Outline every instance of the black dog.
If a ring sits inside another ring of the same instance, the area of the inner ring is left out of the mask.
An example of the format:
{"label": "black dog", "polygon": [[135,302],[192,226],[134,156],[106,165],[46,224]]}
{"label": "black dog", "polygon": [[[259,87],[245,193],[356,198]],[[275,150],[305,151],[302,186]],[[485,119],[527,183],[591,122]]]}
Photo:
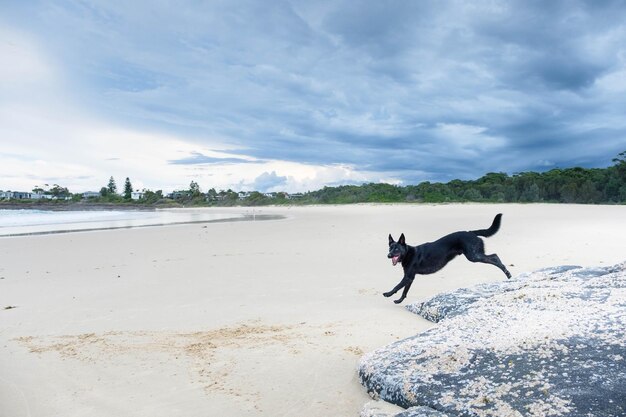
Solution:
{"label": "black dog", "polygon": [[492,225],[487,229],[471,231],[460,231],[445,236],[434,242],[429,242],[415,247],[406,244],[404,233],[396,243],[390,234],[389,237],[389,251],[388,258],[392,259],[393,266],[401,262],[404,272],[404,276],[399,284],[390,291],[382,294],[386,297],[390,297],[404,287],[402,295],[399,299],[393,301],[397,304],[405,299],[416,274],[430,274],[438,271],[459,254],[464,254],[469,261],[487,263],[499,267],[509,279],[511,275],[496,254],[486,255],[484,251],[484,243],[478,236],[488,237],[493,235],[499,230],[502,214],[497,214],[494,219]]}

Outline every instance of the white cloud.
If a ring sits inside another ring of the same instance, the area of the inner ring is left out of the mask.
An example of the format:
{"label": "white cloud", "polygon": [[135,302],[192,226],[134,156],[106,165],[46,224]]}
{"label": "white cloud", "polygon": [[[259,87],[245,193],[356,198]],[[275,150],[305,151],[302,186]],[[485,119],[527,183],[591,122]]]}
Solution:
{"label": "white cloud", "polygon": [[317,190],[327,185],[350,184],[358,184],[368,182],[384,182],[396,183],[400,181],[393,178],[387,178],[376,172],[360,171],[351,166],[343,165],[319,165],[273,160],[256,163],[234,164],[213,164],[202,166],[195,166],[187,168],[194,174],[202,188],[231,189],[236,190],[274,192],[282,191],[289,192],[297,192]]}
{"label": "white cloud", "polygon": [[[96,191],[113,176],[121,185],[126,177],[130,178],[134,188],[162,189],[166,191],[187,187],[192,180],[199,182],[203,188],[231,189],[252,189],[259,184],[272,191],[287,191],[292,192],[316,189],[330,183],[350,183],[377,179],[376,174],[359,172],[352,167],[336,165],[327,166],[275,160],[260,160],[245,155],[245,149],[227,143],[225,138],[191,138],[154,131],[133,129],[110,123],[93,115],[78,102],[63,91],[65,83],[50,61],[35,43],[17,33],[4,31],[5,41],[0,48],[1,56],[16,64],[11,70],[3,66],[0,75],[6,79],[18,82],[21,100],[13,100],[3,96],[0,102],[0,133],[4,139],[0,153],[0,189],[27,190],[46,184],[58,184],[76,192],[91,190]],[[192,158],[197,155],[213,158],[217,163],[205,164],[175,164],[171,161]],[[268,171],[281,180],[274,185],[268,183],[260,184],[257,179]],[[220,158],[249,161],[245,163],[219,163]]]}
{"label": "white cloud", "polygon": [[504,145],[507,142],[502,138],[486,134],[488,129],[486,127],[466,124],[454,123],[438,123],[437,128],[439,137],[445,140],[452,149],[446,150],[449,152],[468,152],[473,153],[482,152],[495,149]]}
{"label": "white cloud", "polygon": [[50,59],[46,57],[35,41],[26,33],[8,29],[0,26],[0,60],[3,64],[0,67],[0,76],[3,86],[2,91],[6,94],[7,89],[12,90],[19,86],[47,83],[55,77],[54,71],[50,63]]}
{"label": "white cloud", "polygon": [[615,71],[608,73],[597,79],[595,83],[595,87],[599,89],[603,93],[607,95],[616,95],[618,94],[623,95],[626,91],[626,64],[624,66]]}

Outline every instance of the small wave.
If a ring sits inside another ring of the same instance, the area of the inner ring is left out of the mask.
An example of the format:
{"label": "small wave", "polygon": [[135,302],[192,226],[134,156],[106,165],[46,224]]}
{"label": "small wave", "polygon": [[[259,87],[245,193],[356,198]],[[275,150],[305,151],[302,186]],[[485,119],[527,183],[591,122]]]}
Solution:
{"label": "small wave", "polygon": [[245,220],[248,216],[253,220],[263,220],[265,216],[251,216],[235,213],[222,213],[198,209],[196,210],[165,210],[143,211],[121,210],[86,211],[54,211],[32,210],[0,210],[0,236],[5,237],[57,233],[116,229],[181,224]]}

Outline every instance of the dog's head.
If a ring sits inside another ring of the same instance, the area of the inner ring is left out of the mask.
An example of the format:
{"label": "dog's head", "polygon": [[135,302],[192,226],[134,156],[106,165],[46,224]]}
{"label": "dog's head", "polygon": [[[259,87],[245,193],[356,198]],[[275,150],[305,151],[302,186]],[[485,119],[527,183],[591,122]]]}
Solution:
{"label": "dog's head", "polygon": [[399,262],[401,262],[405,255],[407,251],[407,246],[405,242],[405,237],[402,233],[397,243],[393,238],[390,233],[389,238],[389,249],[388,258],[391,259],[394,266]]}

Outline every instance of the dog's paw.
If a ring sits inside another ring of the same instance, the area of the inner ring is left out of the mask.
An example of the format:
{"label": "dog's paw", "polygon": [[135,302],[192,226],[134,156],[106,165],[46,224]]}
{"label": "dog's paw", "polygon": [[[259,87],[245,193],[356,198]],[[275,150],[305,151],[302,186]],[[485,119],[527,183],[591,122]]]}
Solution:
{"label": "dog's paw", "polygon": [[396,304],[399,304],[405,299],[401,298],[400,299],[394,300],[395,305]]}
{"label": "dog's paw", "polygon": [[384,295],[382,296],[387,297],[389,297],[394,294],[391,292],[386,292],[382,294]]}

